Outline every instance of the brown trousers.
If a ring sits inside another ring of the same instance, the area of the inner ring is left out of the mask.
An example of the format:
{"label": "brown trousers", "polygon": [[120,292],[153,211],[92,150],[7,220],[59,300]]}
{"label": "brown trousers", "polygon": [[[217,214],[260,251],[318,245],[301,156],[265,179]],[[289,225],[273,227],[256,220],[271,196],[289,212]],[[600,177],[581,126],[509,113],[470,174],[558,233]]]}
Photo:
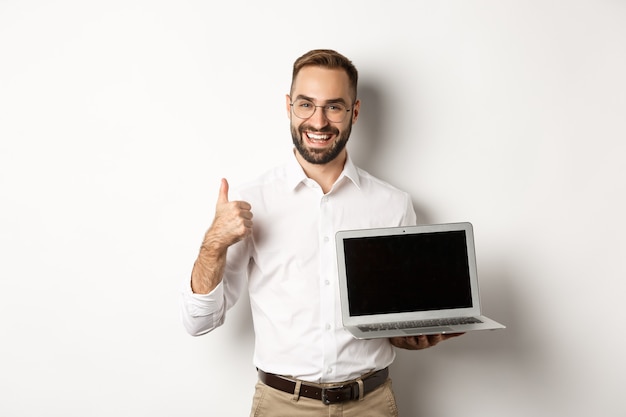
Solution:
{"label": "brown trousers", "polygon": [[270,387],[261,382],[257,382],[250,417],[398,417],[398,413],[392,387],[391,379],[388,379],[384,384],[368,394],[363,399],[335,404],[326,405],[320,401],[283,392]]}

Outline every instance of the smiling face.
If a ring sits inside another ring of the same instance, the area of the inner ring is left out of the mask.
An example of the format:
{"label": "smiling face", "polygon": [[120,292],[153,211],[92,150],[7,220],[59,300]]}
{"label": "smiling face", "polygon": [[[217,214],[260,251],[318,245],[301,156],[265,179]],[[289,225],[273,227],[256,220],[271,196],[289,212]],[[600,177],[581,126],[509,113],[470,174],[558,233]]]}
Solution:
{"label": "smiling face", "polygon": [[[306,66],[301,69],[294,81],[291,94],[286,97],[287,110],[291,121],[291,132],[294,145],[303,159],[312,164],[327,164],[345,152],[345,147],[350,136],[352,125],[357,121],[360,104],[359,100],[353,105],[354,98],[350,90],[350,84],[347,73],[341,69],[332,69],[316,66]],[[340,103],[350,110],[342,122],[330,122],[324,114],[323,107],[317,107],[313,115],[307,119],[301,119],[294,115],[290,104],[299,99],[307,99],[316,106],[324,106],[335,103]]]}

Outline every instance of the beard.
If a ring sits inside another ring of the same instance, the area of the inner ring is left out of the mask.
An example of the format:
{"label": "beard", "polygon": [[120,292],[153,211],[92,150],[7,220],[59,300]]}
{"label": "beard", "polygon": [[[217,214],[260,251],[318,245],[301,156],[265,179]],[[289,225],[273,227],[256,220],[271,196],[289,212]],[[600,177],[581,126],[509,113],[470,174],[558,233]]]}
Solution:
{"label": "beard", "polygon": [[[291,132],[293,143],[299,153],[305,161],[314,164],[325,164],[330,162],[336,158],[345,148],[351,133],[352,124],[350,120],[347,128],[340,133],[338,129],[330,126],[320,130],[313,129],[309,127],[304,123],[297,128],[291,125]],[[305,142],[303,138],[305,129],[311,133],[332,134],[336,135],[336,140],[330,148],[326,149],[310,149],[306,147]]]}

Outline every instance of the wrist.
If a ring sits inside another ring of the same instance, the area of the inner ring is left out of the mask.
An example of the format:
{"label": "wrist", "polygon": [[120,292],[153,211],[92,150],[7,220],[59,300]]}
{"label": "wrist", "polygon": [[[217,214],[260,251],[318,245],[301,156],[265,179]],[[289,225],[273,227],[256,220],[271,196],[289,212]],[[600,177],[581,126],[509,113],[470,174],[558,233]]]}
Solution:
{"label": "wrist", "polygon": [[221,239],[212,235],[209,230],[205,236],[200,247],[200,252],[217,258],[224,255],[227,251],[228,245],[224,243]]}

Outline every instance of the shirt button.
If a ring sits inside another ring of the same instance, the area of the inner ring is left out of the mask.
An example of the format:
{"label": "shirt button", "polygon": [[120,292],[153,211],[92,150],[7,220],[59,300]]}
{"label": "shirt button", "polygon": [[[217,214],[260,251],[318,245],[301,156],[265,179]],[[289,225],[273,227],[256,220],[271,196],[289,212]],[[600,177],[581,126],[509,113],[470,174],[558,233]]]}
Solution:
{"label": "shirt button", "polygon": [[329,240],[329,237],[328,236],[324,236],[323,240],[326,244]]}
{"label": "shirt button", "polygon": [[331,328],[331,326],[328,322],[325,326],[326,331],[327,330],[330,330]]}
{"label": "shirt button", "polygon": [[324,284],[328,286],[329,284],[330,286],[330,281],[329,280],[325,280],[324,283]]}
{"label": "shirt button", "polygon": [[332,368],[328,368],[326,372],[328,373],[326,374],[330,374],[334,371],[333,370]]}

